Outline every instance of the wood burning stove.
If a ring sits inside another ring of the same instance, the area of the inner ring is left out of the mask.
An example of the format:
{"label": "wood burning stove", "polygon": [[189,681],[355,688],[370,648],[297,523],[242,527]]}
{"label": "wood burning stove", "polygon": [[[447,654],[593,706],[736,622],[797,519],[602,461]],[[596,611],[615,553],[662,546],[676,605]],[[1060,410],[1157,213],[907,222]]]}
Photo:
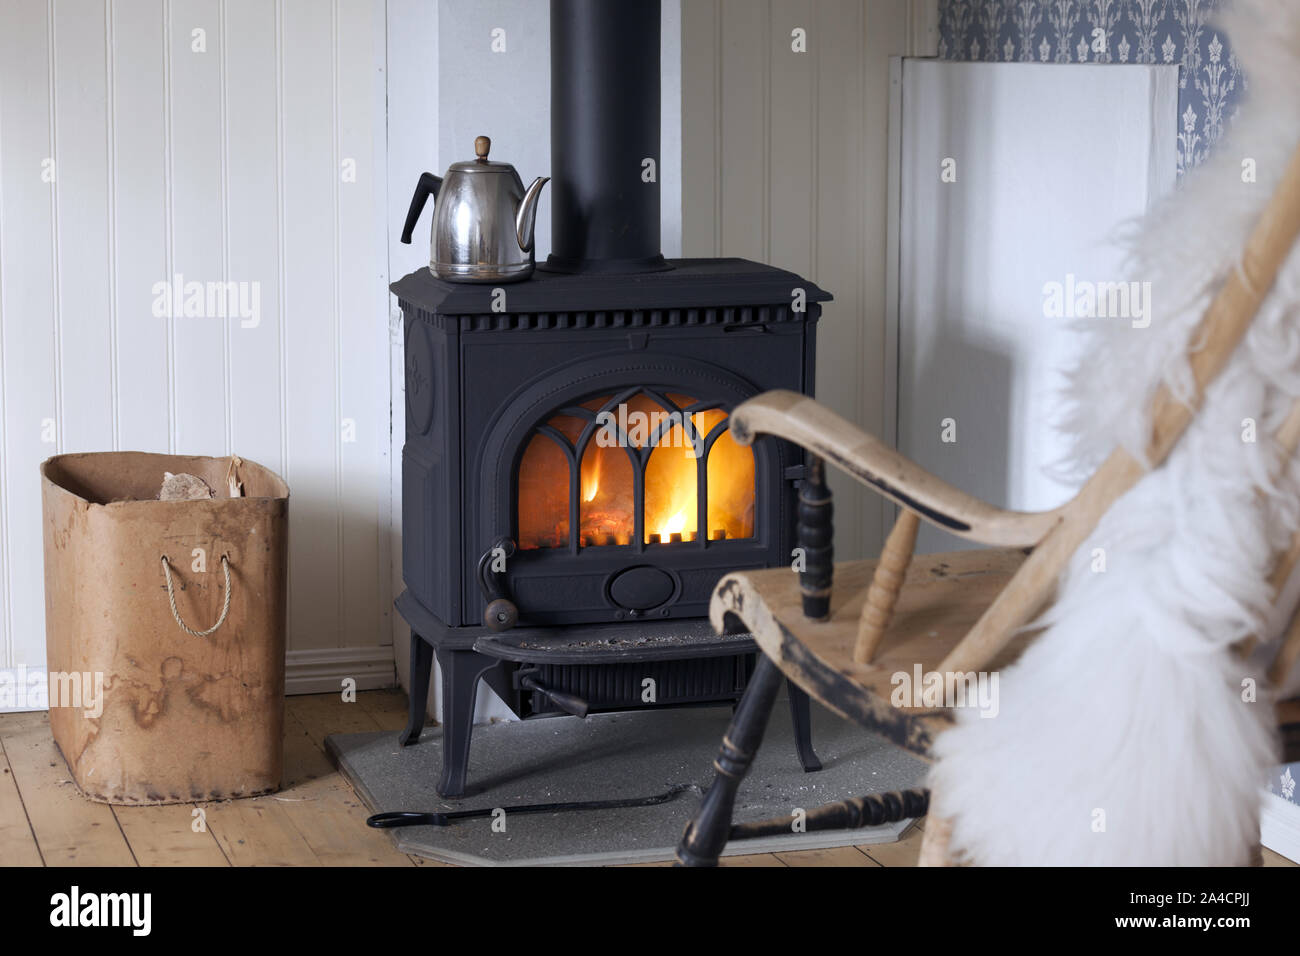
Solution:
{"label": "wood burning stove", "polygon": [[[481,678],[521,717],[738,700],[753,667],[755,644],[747,635],[714,635],[705,617],[712,589],[724,571],[788,564],[794,544],[795,485],[803,475],[803,455],[795,447],[770,441],[742,448],[726,430],[731,407],[769,388],[812,392],[816,325],[828,294],[793,273],[740,259],[664,260],[658,251],[658,185],[643,181],[640,157],[658,155],[659,3],[552,0],[553,256],[526,282],[499,287],[450,283],[422,269],[393,284],[405,320],[406,438],[403,454],[403,594],[396,604],[412,629],[411,718],[403,743],[419,737],[433,656],[443,669],[444,763],[438,793],[454,797],[464,793],[474,696]],[[807,697],[791,686],[802,760],[809,770],[817,765],[807,735]]]}

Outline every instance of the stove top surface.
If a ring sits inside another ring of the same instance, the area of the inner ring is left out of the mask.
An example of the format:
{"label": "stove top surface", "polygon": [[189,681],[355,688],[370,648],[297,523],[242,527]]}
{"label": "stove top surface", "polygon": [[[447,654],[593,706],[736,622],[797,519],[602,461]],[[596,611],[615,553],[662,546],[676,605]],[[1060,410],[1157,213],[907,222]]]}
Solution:
{"label": "stove top surface", "polygon": [[694,258],[669,260],[672,270],[630,274],[577,274],[550,272],[539,266],[527,281],[501,284],[453,283],[435,277],[424,267],[393,283],[390,288],[400,299],[429,311],[444,314],[480,314],[504,311],[493,306],[497,288],[505,290],[505,312],[518,313],[698,308],[789,303],[796,289],[803,289],[806,302],[824,302],[833,299],[830,293],[790,271],[740,258]]}

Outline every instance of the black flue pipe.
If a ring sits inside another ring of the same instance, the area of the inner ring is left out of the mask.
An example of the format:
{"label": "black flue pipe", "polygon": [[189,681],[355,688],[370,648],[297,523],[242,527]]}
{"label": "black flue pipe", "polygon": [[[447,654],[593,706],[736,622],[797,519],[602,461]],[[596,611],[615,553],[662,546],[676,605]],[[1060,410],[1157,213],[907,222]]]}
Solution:
{"label": "black flue pipe", "polygon": [[550,0],[552,252],[542,269],[563,272],[634,273],[669,269],[661,253],[660,222],[661,3],[657,0]]}

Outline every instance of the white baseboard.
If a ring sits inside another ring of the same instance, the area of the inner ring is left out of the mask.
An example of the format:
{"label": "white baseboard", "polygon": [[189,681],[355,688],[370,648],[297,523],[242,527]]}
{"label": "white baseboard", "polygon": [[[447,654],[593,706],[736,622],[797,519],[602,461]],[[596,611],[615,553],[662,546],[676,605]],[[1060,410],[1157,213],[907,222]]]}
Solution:
{"label": "white baseboard", "polygon": [[[343,679],[351,678],[356,681],[356,690],[371,690],[398,686],[392,646],[291,650],[286,654],[286,695],[297,695],[336,692],[341,691]],[[37,668],[0,668],[0,686],[28,686],[34,674],[43,682],[45,671],[44,666]],[[38,702],[26,699],[29,695],[21,692],[13,703],[0,699],[0,713],[45,711],[44,693]]]}
{"label": "white baseboard", "polygon": [[397,686],[397,678],[391,646],[303,650],[287,652],[286,695],[295,695],[337,692],[341,690],[343,680],[350,678],[356,681],[356,690],[371,690]]}
{"label": "white baseboard", "polygon": [[1295,862],[1300,863],[1300,804],[1289,801],[1276,794],[1265,791],[1262,797],[1261,818],[1261,843],[1275,852]]}

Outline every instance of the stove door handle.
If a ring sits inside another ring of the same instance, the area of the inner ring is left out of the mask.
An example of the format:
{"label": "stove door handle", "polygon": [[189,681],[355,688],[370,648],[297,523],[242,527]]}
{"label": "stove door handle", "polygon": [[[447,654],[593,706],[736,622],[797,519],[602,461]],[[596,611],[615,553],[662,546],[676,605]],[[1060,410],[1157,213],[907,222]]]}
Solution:
{"label": "stove door handle", "polygon": [[478,564],[478,574],[480,586],[487,603],[483,616],[484,624],[493,631],[500,632],[510,629],[517,623],[519,614],[518,609],[509,596],[504,567],[505,561],[515,553],[516,547],[512,539],[502,536],[480,558]]}

